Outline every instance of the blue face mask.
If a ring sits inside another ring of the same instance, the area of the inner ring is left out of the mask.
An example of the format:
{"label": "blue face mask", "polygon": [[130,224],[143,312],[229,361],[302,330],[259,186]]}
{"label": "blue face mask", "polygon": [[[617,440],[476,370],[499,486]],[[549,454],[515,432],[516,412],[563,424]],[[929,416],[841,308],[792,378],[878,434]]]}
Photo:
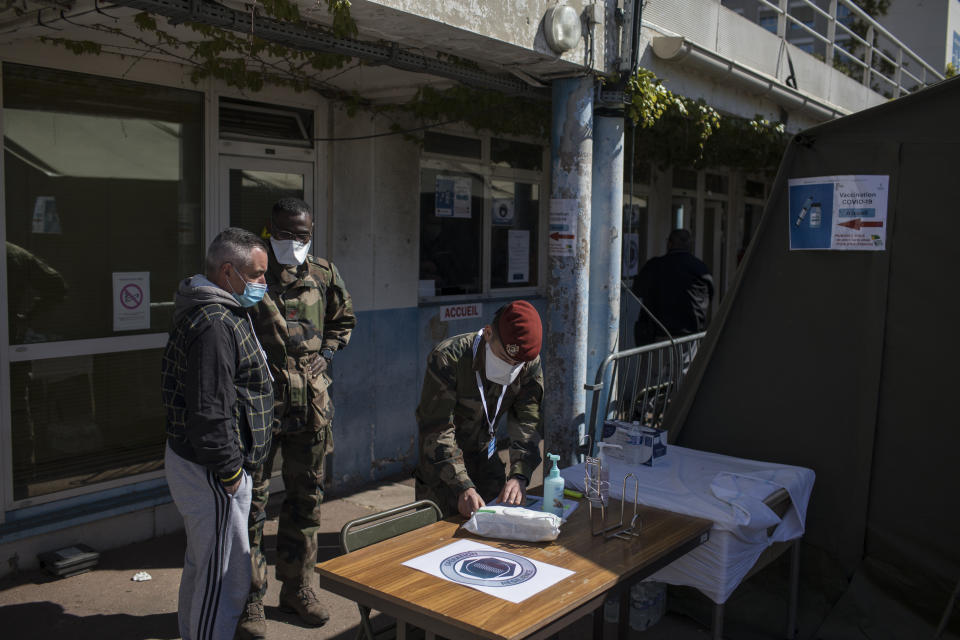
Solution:
{"label": "blue face mask", "polygon": [[262,300],[267,289],[267,285],[261,283],[249,282],[244,279],[245,283],[245,288],[243,293],[239,294],[232,292],[233,296],[242,307],[252,307]]}

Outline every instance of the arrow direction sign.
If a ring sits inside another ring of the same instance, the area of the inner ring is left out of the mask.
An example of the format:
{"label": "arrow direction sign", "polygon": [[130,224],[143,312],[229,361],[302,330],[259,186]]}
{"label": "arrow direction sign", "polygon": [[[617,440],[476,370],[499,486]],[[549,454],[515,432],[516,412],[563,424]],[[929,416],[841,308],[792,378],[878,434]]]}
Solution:
{"label": "arrow direction sign", "polygon": [[857,230],[866,227],[883,227],[883,221],[864,221],[859,218],[853,220],[837,223],[841,226]]}

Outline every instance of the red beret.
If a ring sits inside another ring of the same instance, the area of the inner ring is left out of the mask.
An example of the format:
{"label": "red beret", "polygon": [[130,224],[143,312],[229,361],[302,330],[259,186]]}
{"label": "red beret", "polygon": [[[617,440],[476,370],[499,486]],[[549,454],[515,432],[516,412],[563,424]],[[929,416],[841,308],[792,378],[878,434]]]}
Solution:
{"label": "red beret", "polygon": [[534,360],[540,352],[542,339],[542,328],[539,314],[531,304],[522,300],[509,303],[502,309],[497,327],[500,339],[508,356],[514,360],[526,362]]}

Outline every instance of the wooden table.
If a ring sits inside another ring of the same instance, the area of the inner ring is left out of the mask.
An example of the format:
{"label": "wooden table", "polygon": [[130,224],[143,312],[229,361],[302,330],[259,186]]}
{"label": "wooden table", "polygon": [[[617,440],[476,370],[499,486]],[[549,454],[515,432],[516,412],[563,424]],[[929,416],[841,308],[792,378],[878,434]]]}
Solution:
{"label": "wooden table", "polygon": [[[646,577],[707,540],[712,523],[707,520],[640,506],[643,524],[640,537],[629,541],[591,536],[587,505],[584,501],[568,520],[556,541],[544,543],[515,542],[474,536],[459,528],[462,518],[454,517],[316,565],[321,587],[438,635],[455,640],[475,638],[508,640],[546,638],[592,611],[595,631],[602,626],[602,607],[606,592],[622,583]],[[468,537],[496,548],[572,570],[574,574],[516,605],[484,593],[405,566],[400,563]],[[618,516],[621,504],[611,499],[610,511]],[[632,514],[632,507],[627,506],[627,521]]]}

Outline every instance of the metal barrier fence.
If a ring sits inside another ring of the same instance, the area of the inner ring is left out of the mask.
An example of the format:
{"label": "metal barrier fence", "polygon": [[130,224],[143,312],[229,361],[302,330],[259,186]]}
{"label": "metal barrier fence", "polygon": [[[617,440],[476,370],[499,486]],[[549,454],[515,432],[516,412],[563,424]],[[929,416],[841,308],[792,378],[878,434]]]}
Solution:
{"label": "metal barrier fence", "polygon": [[[893,98],[915,91],[944,78],[944,69],[935,69],[851,0],[721,0],[722,4],[750,20],[767,28],[785,41],[801,47],[858,80],[875,91]],[[852,28],[857,23],[865,33],[861,34]]]}
{"label": "metal barrier fence", "polygon": [[601,441],[603,420],[612,419],[630,421],[637,420],[643,425],[661,427],[666,409],[687,372],[705,332],[701,332],[614,353],[608,356],[598,368],[594,384],[584,384],[585,389],[593,393],[589,424],[592,444]]}

